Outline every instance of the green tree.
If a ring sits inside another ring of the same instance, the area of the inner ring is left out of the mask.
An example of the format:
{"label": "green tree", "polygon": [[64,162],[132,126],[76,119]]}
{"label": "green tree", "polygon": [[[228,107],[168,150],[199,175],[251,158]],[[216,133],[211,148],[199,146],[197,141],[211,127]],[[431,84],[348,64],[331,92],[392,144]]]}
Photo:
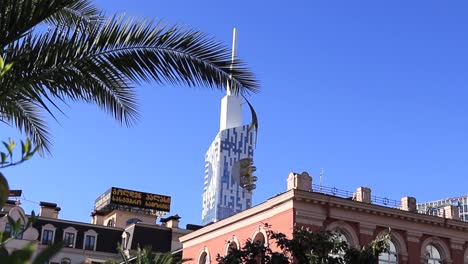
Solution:
{"label": "green tree", "polygon": [[224,89],[229,80],[232,91],[241,95],[257,91],[259,87],[256,79],[240,60],[231,61],[229,49],[204,33],[188,28],[176,26],[168,26],[148,20],[136,20],[116,15],[107,17],[87,0],[3,0],[0,6],[0,55],[10,70],[0,79],[0,121],[12,125],[28,135],[34,144],[40,146],[42,151],[50,151],[50,133],[44,118],[45,113],[55,118],[54,112],[61,111],[59,104],[77,100],[97,105],[109,113],[117,120],[128,125],[137,120],[138,116],[134,86],[142,82],[154,81],[159,84],[163,83],[192,86],[205,86]]}
{"label": "green tree", "polygon": [[[61,242],[56,243],[44,249],[32,259],[33,254],[36,250],[37,244],[33,242],[29,242],[24,248],[15,250],[9,252],[7,249],[7,244],[13,239],[21,234],[32,225],[36,218],[33,211],[28,219],[22,218],[15,220],[8,215],[7,216],[10,229],[9,233],[6,231],[0,232],[0,263],[5,264],[26,264],[30,263],[35,264],[42,264],[47,261],[58,252],[63,246]],[[10,139],[8,142],[3,142],[4,151],[0,151],[0,169],[20,164],[30,159],[34,155],[38,148],[32,146],[30,140],[27,140],[21,143],[21,155],[19,159],[15,160],[14,157],[14,152],[16,145],[14,141]],[[9,192],[9,186],[7,181],[3,174],[0,171],[0,208],[3,208],[8,198]]]}
{"label": "green tree", "polygon": [[191,259],[180,259],[174,256],[170,253],[153,253],[150,247],[144,247],[142,250],[139,246],[137,249],[136,255],[128,257],[122,249],[120,244],[117,249],[123,261],[110,260],[105,263],[110,264],[127,264],[131,263],[138,264],[181,264],[186,262]]}
{"label": "green tree", "polygon": [[368,245],[361,248],[357,248],[351,247],[335,233],[325,230],[314,231],[304,228],[297,228],[293,230],[292,238],[288,238],[285,234],[272,231],[267,223],[266,226],[268,229],[267,234],[270,242],[275,244],[279,250],[273,250],[268,246],[248,239],[241,249],[231,249],[226,256],[217,255],[217,261],[221,264],[280,264],[299,263],[303,264],[307,263],[312,264],[378,264],[378,257],[381,253],[388,252],[388,247],[389,235],[377,238]]}

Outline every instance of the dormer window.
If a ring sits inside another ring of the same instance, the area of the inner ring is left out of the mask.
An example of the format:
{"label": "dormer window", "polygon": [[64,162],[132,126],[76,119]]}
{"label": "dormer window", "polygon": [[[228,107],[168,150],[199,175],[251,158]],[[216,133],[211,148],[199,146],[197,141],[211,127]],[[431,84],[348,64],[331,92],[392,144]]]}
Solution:
{"label": "dormer window", "polygon": [[84,249],[87,250],[93,250],[95,249],[96,237],[92,235],[87,235],[85,236]]}
{"label": "dormer window", "polygon": [[97,240],[98,234],[93,230],[89,230],[84,233],[84,238],[83,249],[86,250],[96,251]]}
{"label": "dormer window", "polygon": [[43,245],[51,245],[53,242],[54,232],[53,230],[45,229],[44,229],[42,233],[42,240],[41,240]]}
{"label": "dormer window", "polygon": [[6,223],[5,228],[5,232],[7,232],[10,236],[10,237],[18,239],[23,239],[24,225],[21,225],[20,230],[17,230],[17,231],[16,235],[13,229],[12,231],[10,224],[8,223]]}
{"label": "dormer window", "polygon": [[52,245],[54,242],[54,238],[56,229],[53,225],[49,224],[47,224],[42,227],[41,238],[41,244],[46,245]]}

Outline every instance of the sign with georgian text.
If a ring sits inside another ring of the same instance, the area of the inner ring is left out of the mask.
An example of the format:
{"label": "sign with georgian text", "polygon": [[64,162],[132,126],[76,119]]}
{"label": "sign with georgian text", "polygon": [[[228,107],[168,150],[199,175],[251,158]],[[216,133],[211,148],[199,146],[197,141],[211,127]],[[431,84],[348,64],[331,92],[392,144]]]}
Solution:
{"label": "sign with georgian text", "polygon": [[113,187],[100,196],[95,202],[95,209],[98,210],[102,209],[108,205],[111,204],[123,205],[128,206],[140,208],[151,209],[159,211],[169,212],[170,210],[171,197],[162,195],[148,193],[130,190],[114,187]]}

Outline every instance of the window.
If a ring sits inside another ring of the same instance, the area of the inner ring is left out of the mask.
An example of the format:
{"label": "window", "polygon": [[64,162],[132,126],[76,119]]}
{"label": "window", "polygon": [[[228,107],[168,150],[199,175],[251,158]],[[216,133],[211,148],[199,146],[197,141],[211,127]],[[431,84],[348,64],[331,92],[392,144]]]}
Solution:
{"label": "window", "polygon": [[441,264],[442,262],[442,261],[439,250],[434,246],[434,245],[430,244],[426,246],[424,256],[424,263],[427,264]]}
{"label": "window", "polygon": [[62,259],[60,264],[71,264],[71,260],[68,258],[64,258]]}
{"label": "window", "polygon": [[67,232],[65,232],[63,242],[64,240],[64,246],[67,247],[73,248],[74,247],[75,239],[75,233]]}
{"label": "window", "polygon": [[85,238],[84,249],[87,250],[95,250],[95,247],[96,237],[92,235],[86,235]]}
{"label": "window", "polygon": [[[348,243],[348,245],[349,245],[347,237],[343,234],[339,232],[335,232],[337,240],[340,241]],[[345,253],[343,250],[341,250],[336,254],[329,254],[331,257],[340,258],[344,257]]]}
{"label": "window", "polygon": [[258,232],[255,236],[253,240],[254,243],[257,243],[261,245],[264,245],[266,240],[264,234],[260,232]]}
{"label": "window", "polygon": [[228,246],[227,253],[231,252],[233,250],[237,250],[238,248],[237,243],[233,241],[229,243]]}
{"label": "window", "polygon": [[53,238],[54,232],[53,230],[45,229],[44,229],[42,233],[42,244],[47,245],[51,245],[53,242]]}
{"label": "window", "polygon": [[198,264],[205,264],[209,263],[208,261],[208,257],[206,256],[208,256],[206,252],[203,252],[200,257],[199,260]]}
{"label": "window", "polygon": [[24,225],[21,225],[21,227],[17,234],[12,230],[10,224],[8,223],[6,223],[5,230],[5,232],[9,233],[10,237],[18,239],[23,239]]}
{"label": "window", "polygon": [[389,252],[387,253],[383,253],[379,255],[379,264],[396,264],[398,263],[397,258],[398,254],[395,246],[393,242],[391,241],[389,241]]}

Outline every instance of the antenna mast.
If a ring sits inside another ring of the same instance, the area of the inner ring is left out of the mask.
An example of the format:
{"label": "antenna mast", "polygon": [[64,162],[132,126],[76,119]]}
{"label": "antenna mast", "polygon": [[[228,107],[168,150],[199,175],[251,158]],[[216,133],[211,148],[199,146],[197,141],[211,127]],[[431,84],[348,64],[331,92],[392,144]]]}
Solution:
{"label": "antenna mast", "polygon": [[322,168],[320,172],[320,192],[322,192],[323,181],[324,173],[324,169]]}
{"label": "antenna mast", "polygon": [[[234,69],[233,68],[233,65],[235,61],[237,45],[237,30],[234,26],[233,30],[232,45],[231,61],[230,70]],[[232,95],[233,91],[232,90],[231,83],[232,73],[229,77],[229,79],[227,85],[227,95]],[[236,94],[237,96],[237,91]]]}

